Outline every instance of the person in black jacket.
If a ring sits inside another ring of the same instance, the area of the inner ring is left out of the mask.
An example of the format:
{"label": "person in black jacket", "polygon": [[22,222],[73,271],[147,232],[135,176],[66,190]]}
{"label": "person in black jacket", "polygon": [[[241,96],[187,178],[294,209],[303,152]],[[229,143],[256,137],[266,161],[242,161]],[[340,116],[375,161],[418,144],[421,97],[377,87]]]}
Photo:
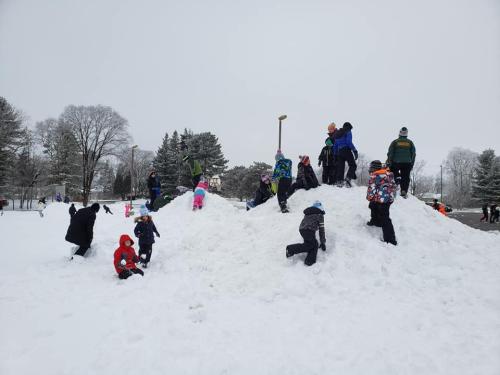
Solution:
{"label": "person in black jacket", "polygon": [[267,174],[262,174],[261,176],[260,185],[255,194],[255,198],[252,200],[247,202],[247,206],[246,207],[247,211],[265,202],[270,198],[274,196],[274,193],[272,189],[271,177]]}
{"label": "person in black jacket", "polygon": [[288,258],[293,256],[293,255],[306,252],[307,254],[304,262],[308,267],[316,262],[318,246],[318,242],[316,238],[316,231],[319,230],[320,243],[319,247],[324,251],[326,251],[326,242],[324,224],[324,218],[325,212],[320,201],[316,201],[312,206],[304,210],[304,217],[299,228],[299,232],[304,239],[304,243],[299,243],[286,246],[286,257]]}
{"label": "person in black jacket", "polygon": [[135,218],[136,226],[134,230],[134,234],[139,238],[139,255],[140,261],[143,267],[146,268],[151,259],[152,251],[152,246],[155,242],[154,235],[155,233],[157,237],[161,237],[155,226],[149,213],[147,208],[143,205],[140,210],[140,217]]}
{"label": "person in black jacket", "polygon": [[496,214],[496,210],[497,206],[496,204],[492,204],[490,207],[490,223],[494,223]]}
{"label": "person in black jacket", "polygon": [[318,161],[318,165],[319,167],[323,166],[322,181],[325,184],[333,185],[335,182],[335,164],[333,152],[332,148],[333,144],[331,138],[327,138],[325,142],[326,146],[322,150],[319,156]]}
{"label": "person in black jacket", "polygon": [[80,246],[74,255],[84,256],[86,252],[90,247],[93,239],[93,228],[95,221],[97,212],[99,211],[100,207],[98,203],[94,203],[89,207],[83,208],[77,211],[71,219],[71,222],[66,235],[65,240]]}
{"label": "person in black jacket", "polygon": [[74,203],[72,203],[69,209],[70,218],[71,217],[73,217],[76,213],[77,211],[74,205]]}
{"label": "person in black jacket", "polygon": [[312,167],[310,164],[310,158],[306,155],[304,156],[300,156],[300,161],[298,165],[298,169],[296,181],[292,184],[289,190],[288,196],[291,196],[296,190],[301,189],[309,190],[309,189],[318,187],[319,183]]}
{"label": "person in black jacket", "polygon": [[103,205],[103,207],[105,211],[106,214],[110,214],[114,215],[113,214],[109,207],[105,205]]}
{"label": "person in black jacket", "polygon": [[160,195],[161,191],[161,182],[159,177],[156,173],[156,171],[152,171],[149,176],[147,182],[147,184],[150,196],[149,204],[152,208],[153,206],[154,200]]}
{"label": "person in black jacket", "polygon": [[482,207],[483,216],[482,217],[480,220],[480,222],[485,221],[487,224],[488,220],[488,204],[486,203],[484,203]]}

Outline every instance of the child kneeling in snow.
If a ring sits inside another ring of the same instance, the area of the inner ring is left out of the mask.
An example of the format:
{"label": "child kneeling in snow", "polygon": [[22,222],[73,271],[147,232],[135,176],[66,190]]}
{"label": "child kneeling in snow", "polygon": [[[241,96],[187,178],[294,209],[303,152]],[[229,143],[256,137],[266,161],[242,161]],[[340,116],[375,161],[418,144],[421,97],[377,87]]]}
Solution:
{"label": "child kneeling in snow", "polygon": [[143,267],[147,268],[148,263],[150,262],[152,251],[152,246],[155,242],[154,235],[155,233],[158,238],[160,235],[156,228],[154,224],[147,208],[143,205],[140,209],[140,216],[135,219],[136,225],[134,231],[135,235],[139,238],[139,253],[140,261]]}
{"label": "child kneeling in snow", "polygon": [[120,279],[126,279],[134,274],[139,274],[144,276],[144,272],[136,267],[135,263],[139,262],[139,259],[136,254],[132,246],[134,242],[128,235],[124,234],[120,238],[120,246],[114,253],[114,263],[115,269]]}
{"label": "child kneeling in snow", "polygon": [[395,245],[397,245],[395,234],[389,211],[390,207],[394,200],[396,187],[393,173],[383,166],[380,160],[375,160],[370,163],[369,170],[370,175],[367,192],[367,198],[371,212],[371,219],[366,225],[382,227],[383,235],[383,241]]}
{"label": "child kneeling in snow", "polygon": [[286,246],[286,257],[289,258],[296,254],[307,252],[308,253],[305,259],[304,263],[309,266],[315,263],[316,261],[318,246],[318,242],[316,238],[316,231],[319,230],[320,242],[319,247],[324,251],[326,251],[326,242],[324,224],[324,218],[325,212],[320,201],[316,201],[313,206],[304,210],[304,218],[301,223],[299,228],[299,232],[304,239],[304,243],[299,243]]}
{"label": "child kneeling in snow", "polygon": [[207,180],[203,177],[201,177],[200,181],[197,185],[194,191],[193,210],[200,209],[202,209],[205,195],[208,190],[208,184]]}

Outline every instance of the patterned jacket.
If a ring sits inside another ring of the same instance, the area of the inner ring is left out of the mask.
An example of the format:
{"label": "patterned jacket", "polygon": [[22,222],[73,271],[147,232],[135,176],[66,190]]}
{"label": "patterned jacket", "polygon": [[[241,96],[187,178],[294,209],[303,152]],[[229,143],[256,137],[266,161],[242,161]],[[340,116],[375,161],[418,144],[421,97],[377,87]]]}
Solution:
{"label": "patterned jacket", "polygon": [[324,216],[325,212],[316,207],[310,207],[304,210],[304,217],[300,225],[299,230],[309,230],[315,232],[319,229],[320,243],[326,243],[324,224]]}
{"label": "patterned jacket", "polygon": [[292,161],[289,159],[281,159],[276,162],[276,163],[272,179],[277,180],[278,180],[282,178],[292,178]]}
{"label": "patterned jacket", "polygon": [[370,174],[370,178],[368,183],[367,198],[370,202],[381,203],[392,203],[394,200],[396,187],[393,173],[386,169],[380,169]]}

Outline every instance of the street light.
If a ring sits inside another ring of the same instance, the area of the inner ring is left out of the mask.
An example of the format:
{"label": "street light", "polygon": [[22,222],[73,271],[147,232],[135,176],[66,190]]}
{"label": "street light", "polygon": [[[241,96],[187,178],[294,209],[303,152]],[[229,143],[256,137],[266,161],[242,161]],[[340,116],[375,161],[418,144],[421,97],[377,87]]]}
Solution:
{"label": "street light", "polygon": [[282,121],[286,119],[287,117],[287,115],[282,115],[278,117],[279,121],[279,143],[278,150],[281,150],[281,143],[282,125]]}
{"label": "street light", "polygon": [[133,145],[131,148],[132,153],[131,156],[131,187],[130,192],[131,190],[130,199],[130,208],[132,211],[132,206],[134,186],[134,150],[139,146],[137,145]]}

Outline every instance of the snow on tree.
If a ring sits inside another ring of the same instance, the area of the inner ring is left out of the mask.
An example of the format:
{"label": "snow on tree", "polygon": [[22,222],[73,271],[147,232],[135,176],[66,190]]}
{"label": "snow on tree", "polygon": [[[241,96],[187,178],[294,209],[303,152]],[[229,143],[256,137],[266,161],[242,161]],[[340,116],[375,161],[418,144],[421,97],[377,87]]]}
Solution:
{"label": "snow on tree", "polygon": [[467,149],[456,147],[449,152],[444,164],[446,173],[448,178],[446,185],[446,190],[447,201],[458,207],[463,207],[467,205],[471,202],[473,174],[477,159],[477,153]]}
{"label": "snow on tree", "polygon": [[8,171],[12,168],[16,155],[17,150],[23,145],[23,139],[25,136],[25,132],[22,126],[23,120],[21,112],[16,109],[4,98],[0,96],[0,186],[4,185],[6,182]]}
{"label": "snow on tree", "polygon": [[494,150],[489,149],[482,152],[478,157],[477,167],[475,168],[474,179],[472,188],[473,192],[473,197],[483,203],[500,202],[500,158],[496,157]]}

